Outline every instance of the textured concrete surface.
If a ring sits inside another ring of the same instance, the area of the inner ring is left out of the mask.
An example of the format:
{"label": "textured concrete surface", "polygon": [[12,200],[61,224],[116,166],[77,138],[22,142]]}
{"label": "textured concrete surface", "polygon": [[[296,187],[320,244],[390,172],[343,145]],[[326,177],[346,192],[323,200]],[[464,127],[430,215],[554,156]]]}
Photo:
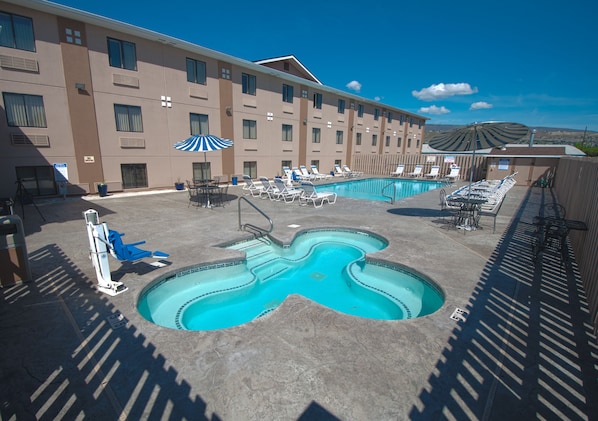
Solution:
{"label": "textured concrete surface", "polygon": [[[408,265],[433,279],[446,293],[446,304],[431,316],[403,321],[381,321],[361,319],[334,312],[300,296],[290,296],[275,312],[245,325],[214,332],[177,331],[156,326],[140,317],[135,307],[140,291],[153,279],[195,264],[242,257],[239,252],[220,249],[216,245],[249,236],[238,229],[238,197],[243,195],[239,186],[229,188],[230,201],[222,208],[208,209],[189,206],[186,191],[36,201],[45,223],[32,205],[26,206],[24,223],[34,281],[2,289],[0,308],[0,390],[2,419],[172,419],[273,420],[532,419],[596,419],[598,355],[575,262],[563,264],[555,251],[546,253],[543,263],[534,266],[530,257],[531,221],[543,202],[556,200],[548,189],[512,188],[498,218],[496,235],[492,233],[492,219],[483,217],[481,230],[464,233],[450,226],[439,211],[437,190],[394,203],[375,203],[339,198],[336,204],[319,209],[249,198],[274,221],[273,237],[288,243],[299,230],[315,227],[349,227],[369,230],[387,238],[391,245],[374,257]],[[125,233],[124,242],[146,240],[145,248],[171,253],[166,267],[156,268],[145,261],[123,264],[111,258],[112,278],[124,281],[130,290],[113,298],[95,291],[95,273],[89,259],[83,210],[94,208],[108,227]],[[241,202],[243,222],[266,223],[246,202]],[[465,323],[449,317],[457,306],[469,312]],[[109,317],[121,313],[124,322],[112,328]]]}

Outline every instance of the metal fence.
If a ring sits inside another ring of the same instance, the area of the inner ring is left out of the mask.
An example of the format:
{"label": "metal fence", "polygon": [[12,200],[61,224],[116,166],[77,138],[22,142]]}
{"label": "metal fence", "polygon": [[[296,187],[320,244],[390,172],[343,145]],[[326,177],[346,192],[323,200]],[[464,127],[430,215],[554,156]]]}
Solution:
{"label": "metal fence", "polygon": [[569,237],[576,259],[584,288],[586,292],[591,319],[594,327],[594,333],[598,333],[598,158],[561,158],[554,181],[554,190],[560,204],[565,206],[567,219],[579,220],[585,222],[589,230],[585,232],[577,231],[571,231]]}

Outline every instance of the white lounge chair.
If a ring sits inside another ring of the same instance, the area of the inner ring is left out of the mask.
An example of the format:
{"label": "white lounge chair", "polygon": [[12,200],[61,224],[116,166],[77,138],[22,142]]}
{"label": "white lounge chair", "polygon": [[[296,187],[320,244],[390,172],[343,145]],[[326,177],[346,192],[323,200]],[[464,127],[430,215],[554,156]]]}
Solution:
{"label": "white lounge chair", "polygon": [[340,165],[336,165],[334,166],[335,170],[334,172],[335,176],[349,177],[350,175],[341,169]]}
{"label": "white lounge chair", "polygon": [[303,182],[301,185],[303,189],[303,194],[299,197],[300,205],[308,205],[311,201],[316,209],[323,206],[324,201],[330,204],[335,204],[337,195],[335,192],[317,192],[312,182]]}
{"label": "white lounge chair", "polygon": [[344,171],[349,173],[351,177],[358,177],[364,174],[363,173],[363,172],[358,171],[354,171],[349,168],[348,165],[344,164],[343,169]]}
{"label": "white lounge chair", "polygon": [[403,175],[404,171],[405,165],[401,164],[399,164],[394,172],[391,172],[390,176],[398,176],[396,177]]}
{"label": "white lounge chair", "polygon": [[292,170],[293,175],[294,173],[293,180],[295,181],[302,182],[300,181],[305,181],[309,180],[309,174],[307,177],[302,174],[298,167],[293,167]]}
{"label": "white lounge chair", "polygon": [[272,199],[278,201],[282,200],[286,203],[290,203],[301,196],[304,190],[294,189],[296,188],[286,186],[282,180],[283,179],[274,178],[274,185],[277,190],[270,194]]}
{"label": "white lounge chair", "polygon": [[430,173],[425,174],[425,177],[428,178],[437,178],[439,175],[440,166],[432,166],[430,172]]}
{"label": "white lounge chair", "polygon": [[416,165],[413,172],[406,174],[412,177],[418,177],[422,175],[423,166],[421,165]]}
{"label": "white lounge chair", "polygon": [[274,186],[267,177],[259,177],[259,179],[262,184],[263,189],[260,192],[260,198],[271,198],[271,194],[274,190]]}
{"label": "white lounge chair", "polygon": [[305,165],[300,165],[299,169],[304,180],[315,180],[316,178],[316,176],[315,175],[310,173]]}
{"label": "white lounge chair", "polygon": [[313,174],[315,175],[317,179],[324,179],[332,177],[332,175],[328,174],[323,174],[319,172],[317,166],[315,165],[311,165],[312,173]]}
{"label": "white lounge chair", "polygon": [[256,186],[251,178],[252,177],[246,176],[248,175],[243,175],[243,179],[245,183],[245,184],[242,189],[248,193],[245,194],[251,194],[252,197],[260,197],[261,193],[264,188],[263,186]]}
{"label": "white lounge chair", "polygon": [[283,181],[284,179],[286,185],[291,186],[293,185],[293,180],[294,182],[293,176],[293,172],[290,167],[284,165],[283,170],[285,174],[283,178]]}
{"label": "white lounge chair", "polygon": [[451,169],[450,173],[445,176],[448,179],[452,181],[455,181],[459,179],[460,177],[460,167],[458,166],[452,166]]}

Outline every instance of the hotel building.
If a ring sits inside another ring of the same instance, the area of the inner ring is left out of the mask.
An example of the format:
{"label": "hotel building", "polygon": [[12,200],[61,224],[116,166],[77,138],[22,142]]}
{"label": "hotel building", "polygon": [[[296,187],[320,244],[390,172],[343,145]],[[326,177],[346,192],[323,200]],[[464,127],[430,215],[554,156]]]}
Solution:
{"label": "hotel building", "polygon": [[[33,0],[0,0],[0,89],[1,93],[0,130],[0,196],[12,196],[18,179],[33,196],[68,194],[96,193],[96,183],[107,182],[109,191],[171,188],[177,180],[220,177],[223,183],[246,174],[253,177],[282,175],[282,166],[317,165],[321,172],[329,172],[337,164],[350,164],[358,154],[420,154],[426,118],[415,114],[324,85],[292,55],[253,62],[240,59],[162,34],[50,2]],[[192,134],[209,134],[234,140],[234,147],[205,154],[176,151],[172,145]]]}

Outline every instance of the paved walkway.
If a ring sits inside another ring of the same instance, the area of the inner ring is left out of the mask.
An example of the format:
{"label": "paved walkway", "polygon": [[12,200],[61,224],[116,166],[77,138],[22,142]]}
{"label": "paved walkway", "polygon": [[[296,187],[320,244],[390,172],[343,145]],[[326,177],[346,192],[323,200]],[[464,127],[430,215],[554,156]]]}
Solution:
{"label": "paved walkway", "polygon": [[[530,253],[531,220],[543,202],[554,200],[548,189],[512,188],[498,218],[496,234],[492,234],[492,218],[482,219],[482,230],[465,232],[451,228],[439,210],[437,190],[390,205],[339,198],[336,204],[317,209],[250,198],[274,220],[273,236],[288,243],[299,230],[315,227],[354,227],[385,235],[391,245],[375,256],[410,266],[435,280],[446,293],[446,304],[431,316],[404,321],[381,321],[361,319],[340,314],[298,296],[291,296],[274,312],[246,325],[214,332],[177,331],[158,327],[143,319],[136,310],[137,295],[151,280],[194,264],[239,257],[239,252],[217,248],[218,244],[248,236],[238,229],[237,199],[242,193],[240,186],[229,188],[231,201],[223,208],[208,209],[188,207],[187,192],[115,196],[103,198],[37,201],[46,223],[31,205],[25,208],[25,223],[33,282],[2,289],[0,308],[0,415],[2,419],[153,419],[262,420],[533,419],[596,419],[598,353],[575,263],[561,264],[557,253],[547,252],[543,264],[533,265]],[[83,210],[95,208],[110,228],[126,233],[125,242],[146,240],[146,248],[170,253],[167,267],[157,268],[145,261],[125,264],[110,260],[113,278],[124,282],[130,290],[113,298],[95,291],[95,273],[89,259]],[[244,222],[263,224],[247,203],[241,202]],[[469,312],[465,323],[449,317],[457,306]],[[110,324],[113,315],[123,314],[123,323]]]}

